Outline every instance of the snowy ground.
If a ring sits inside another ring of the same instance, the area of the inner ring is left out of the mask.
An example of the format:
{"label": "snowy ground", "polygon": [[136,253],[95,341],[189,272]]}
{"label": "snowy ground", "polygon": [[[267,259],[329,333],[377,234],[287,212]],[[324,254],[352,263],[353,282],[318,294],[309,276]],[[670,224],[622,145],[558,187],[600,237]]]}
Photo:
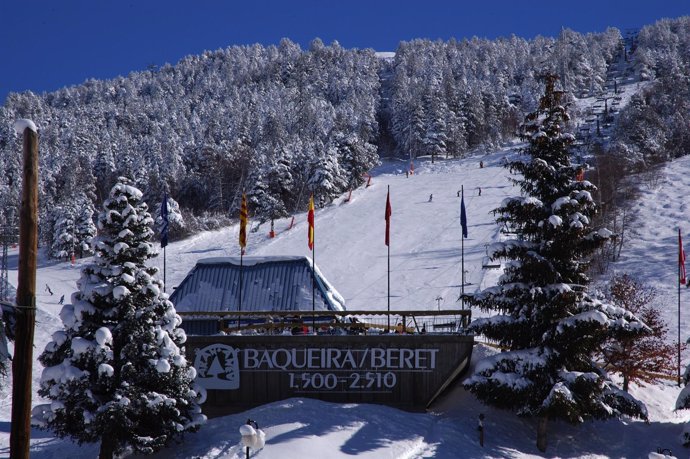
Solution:
{"label": "snowy ground", "polygon": [[[188,435],[183,444],[159,453],[155,458],[244,458],[238,428],[250,417],[266,432],[266,446],[251,457],[266,458],[407,458],[430,457],[442,458],[477,457],[500,458],[562,457],[569,458],[646,457],[660,447],[671,448],[680,458],[689,455],[678,443],[682,423],[690,419],[690,414],[671,411],[679,389],[672,383],[631,390],[649,406],[650,423],[627,420],[589,423],[576,427],[552,422],[547,455],[541,455],[535,447],[535,423],[507,413],[484,407],[457,384],[427,413],[410,413],[375,405],[337,405],[306,399],[293,399],[262,406],[240,414],[210,420],[199,433]],[[375,172],[371,187],[354,190],[351,202],[343,203],[344,197],[316,213],[316,265],[345,298],[348,309],[386,309],[386,247],[384,243],[386,190],[390,184],[392,210],[391,239],[391,309],[437,309],[440,295],[442,309],[459,308],[461,247],[458,190],[464,185],[469,231],[465,246],[466,292],[493,285],[500,271],[481,269],[486,245],[500,237],[491,212],[506,196],[516,195],[501,164],[508,150],[456,161],[417,162],[416,175],[406,178],[403,163],[386,162]],[[635,230],[615,270],[632,274],[660,289],[660,305],[672,330],[676,327],[677,228],[680,223],[689,245],[690,224],[682,225],[687,212],[683,198],[690,183],[690,157],[668,164],[657,183],[643,184],[643,194],[636,206]],[[89,260],[79,260],[76,266],[43,260],[39,264],[35,356],[41,352],[53,331],[60,327],[58,302],[63,293],[68,302],[81,266]],[[199,258],[238,255],[238,226],[202,234],[167,246],[167,280],[170,287],[178,284]],[[248,234],[248,255],[308,255],[306,214],[299,214],[292,230],[287,219],[276,222],[277,238],[267,239],[268,225]],[[32,434],[32,458],[97,457],[98,445],[79,446],[36,429]],[[12,383],[8,377],[0,390],[0,457],[8,457]],[[485,413],[485,447],[478,446],[477,421],[479,413]],[[17,252],[10,252],[10,281],[16,283]],[[42,368],[34,361],[34,404],[41,402],[35,392]],[[494,350],[479,344],[473,356],[473,362]],[[690,319],[682,318],[683,331],[688,329]],[[50,284],[53,296],[43,289]],[[162,267],[162,256],[155,261]]]}

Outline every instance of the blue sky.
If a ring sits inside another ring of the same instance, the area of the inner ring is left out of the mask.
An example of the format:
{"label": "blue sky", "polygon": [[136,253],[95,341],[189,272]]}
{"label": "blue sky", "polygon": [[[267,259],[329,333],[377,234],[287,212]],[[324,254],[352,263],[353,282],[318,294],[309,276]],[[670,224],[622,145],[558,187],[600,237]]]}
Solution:
{"label": "blue sky", "polygon": [[623,30],[648,24],[664,17],[676,17],[690,14],[690,3],[686,0],[580,0],[566,3],[558,0],[492,0],[467,2],[460,0],[391,1],[359,0],[330,1],[326,0],[187,0],[34,0],[27,2],[0,0],[0,102],[4,102],[7,92],[31,90],[38,93],[80,83],[89,78],[110,78],[154,65],[177,62],[186,55],[230,46],[256,43],[277,44],[282,37],[287,37],[305,47],[317,36],[327,44],[335,40],[345,47],[372,48],[381,51],[394,51],[399,41],[416,38],[447,39],[477,36],[491,38],[513,34],[528,38],[538,35],[555,36],[563,26],[581,32],[599,32],[611,25]]}

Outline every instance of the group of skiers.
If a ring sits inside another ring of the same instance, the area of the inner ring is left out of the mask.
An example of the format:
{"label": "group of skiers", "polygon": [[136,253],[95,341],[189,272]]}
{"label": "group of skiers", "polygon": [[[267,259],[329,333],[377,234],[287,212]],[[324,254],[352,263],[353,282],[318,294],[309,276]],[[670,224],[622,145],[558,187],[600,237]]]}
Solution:
{"label": "group of skiers", "polygon": [[[52,290],[48,284],[46,284],[45,287],[44,291],[48,292],[51,296],[54,294]],[[60,299],[59,302],[59,304],[63,304],[64,302],[65,295],[63,294]]]}
{"label": "group of skiers", "polygon": [[[480,196],[482,195],[482,191],[481,187],[477,187],[478,192],[478,196]],[[428,202],[432,202],[433,200],[433,194],[430,194],[428,201]],[[481,169],[482,168],[484,167],[483,161],[480,161],[479,165]],[[460,197],[461,192],[459,189],[457,192],[457,197]],[[406,172],[406,177],[409,176],[408,173],[407,169]]]}
{"label": "group of skiers", "polygon": [[[477,187],[478,192],[478,196],[481,196],[482,192],[482,191],[481,187]],[[432,202],[433,200],[433,194],[430,194],[428,201],[428,202]],[[457,192],[457,197],[460,197],[461,192],[459,189]]]}

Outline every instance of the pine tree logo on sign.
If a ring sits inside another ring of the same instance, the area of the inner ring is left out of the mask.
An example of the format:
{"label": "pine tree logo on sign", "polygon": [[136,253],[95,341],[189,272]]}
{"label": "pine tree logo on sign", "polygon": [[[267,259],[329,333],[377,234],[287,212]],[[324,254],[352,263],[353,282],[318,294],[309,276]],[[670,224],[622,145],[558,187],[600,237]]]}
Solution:
{"label": "pine tree logo on sign", "polygon": [[238,350],[230,346],[222,344],[214,344],[197,350],[194,363],[197,373],[196,381],[203,387],[207,389],[217,389],[232,390],[239,389],[240,385],[238,355]]}

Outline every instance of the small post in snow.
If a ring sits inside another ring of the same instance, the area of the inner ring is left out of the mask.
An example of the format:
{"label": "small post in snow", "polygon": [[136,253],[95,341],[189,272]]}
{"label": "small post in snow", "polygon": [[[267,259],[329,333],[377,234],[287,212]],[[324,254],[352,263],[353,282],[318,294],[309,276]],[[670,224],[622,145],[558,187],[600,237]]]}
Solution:
{"label": "small post in snow", "polygon": [[248,419],[246,423],[240,427],[241,443],[245,447],[246,455],[246,459],[249,459],[250,455],[250,447],[254,447],[256,449],[260,449],[263,445],[263,441],[258,439],[259,433],[258,429],[258,425],[254,420]]}
{"label": "small post in snow", "polygon": [[480,414],[479,415],[478,427],[479,437],[479,442],[480,446],[484,447],[484,427],[483,423],[484,419],[484,414],[482,413]]}

